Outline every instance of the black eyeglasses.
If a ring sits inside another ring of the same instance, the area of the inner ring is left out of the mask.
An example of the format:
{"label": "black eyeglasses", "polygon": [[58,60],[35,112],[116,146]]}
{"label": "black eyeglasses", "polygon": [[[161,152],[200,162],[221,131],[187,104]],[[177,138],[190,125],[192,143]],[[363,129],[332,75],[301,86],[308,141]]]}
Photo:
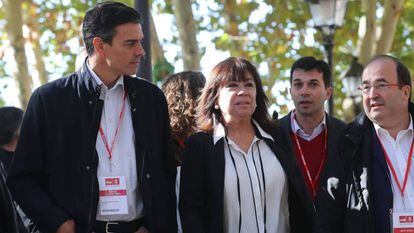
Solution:
{"label": "black eyeglasses", "polygon": [[364,94],[369,94],[369,93],[372,87],[373,88],[379,91],[387,91],[389,88],[394,86],[399,87],[404,86],[404,85],[397,83],[392,84],[384,82],[377,82],[372,85],[368,84],[362,84],[362,85],[358,87],[358,91],[359,90]]}

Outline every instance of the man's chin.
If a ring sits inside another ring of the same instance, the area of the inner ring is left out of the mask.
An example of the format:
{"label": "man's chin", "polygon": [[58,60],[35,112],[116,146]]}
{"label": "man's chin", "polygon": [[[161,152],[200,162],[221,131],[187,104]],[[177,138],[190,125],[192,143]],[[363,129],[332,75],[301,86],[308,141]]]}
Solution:
{"label": "man's chin", "polygon": [[367,115],[370,120],[375,123],[380,124],[381,120],[383,117],[383,116],[382,112],[374,111],[372,111]]}
{"label": "man's chin", "polygon": [[133,70],[128,70],[126,73],[125,71],[125,75],[133,76],[137,74],[137,69]]}

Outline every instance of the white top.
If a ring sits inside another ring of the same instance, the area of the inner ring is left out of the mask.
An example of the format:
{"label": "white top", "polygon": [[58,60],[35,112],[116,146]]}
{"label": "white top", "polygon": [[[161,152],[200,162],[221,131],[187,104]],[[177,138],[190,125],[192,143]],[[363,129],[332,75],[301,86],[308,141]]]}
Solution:
{"label": "white top", "polygon": [[[110,164],[109,155],[106,149],[100,133],[98,131],[96,142],[96,149],[99,159],[97,173],[97,177],[112,176],[124,176],[126,181],[126,190],[127,196],[128,214],[114,215],[100,215],[101,200],[99,200],[98,209],[96,219],[103,221],[129,221],[140,218],[143,214],[143,203],[141,194],[138,185],[135,151],[134,134],[130,109],[131,109],[128,97],[125,103],[125,109],[121,124],[113,147],[111,163]],[[100,79],[93,71],[87,62],[88,69],[94,79],[101,88],[100,99],[104,101],[103,111],[100,124],[110,147],[114,137],[122,106],[124,94],[124,82],[123,77],[119,78],[114,86],[109,90]]]}
{"label": "white top", "polygon": [[292,132],[296,133],[297,135],[307,141],[310,141],[317,137],[317,136],[325,130],[326,124],[326,114],[324,114],[322,121],[318,124],[310,134],[305,133],[304,131],[297,122],[294,116],[296,112],[292,112],[291,115],[291,128]]}
{"label": "white top", "polygon": [[[413,129],[413,123],[411,115],[410,117],[410,123],[408,128],[399,132],[397,135],[396,140],[392,138],[388,131],[382,128],[378,125],[374,123],[374,127],[378,136],[388,155],[398,177],[398,179],[402,187],[407,163],[408,156],[411,144],[414,138]],[[398,187],[397,183],[392,174],[389,168],[389,176],[391,181],[393,193],[393,211],[399,211],[404,210],[404,203],[406,208],[405,210],[409,210],[414,211],[414,162],[411,167],[406,187],[404,194],[404,200]]]}
{"label": "white top", "polygon": [[[248,233],[263,233],[266,226],[266,233],[286,233],[290,231],[289,221],[288,198],[288,186],[286,176],[280,163],[275,155],[264,141],[255,136],[249,148],[248,153],[244,153],[229,137],[227,144],[226,142],[224,126],[220,124],[215,127],[214,134],[214,143],[224,137],[225,172],[224,177],[224,195],[223,199],[224,229],[225,233],[239,233],[239,224],[240,206],[241,208],[241,232]],[[273,140],[273,138],[268,134],[255,122],[254,123],[262,136]],[[264,211],[266,206],[266,222],[265,224]],[[239,191],[241,200],[239,202],[238,195]],[[235,159],[233,164],[232,157]]]}

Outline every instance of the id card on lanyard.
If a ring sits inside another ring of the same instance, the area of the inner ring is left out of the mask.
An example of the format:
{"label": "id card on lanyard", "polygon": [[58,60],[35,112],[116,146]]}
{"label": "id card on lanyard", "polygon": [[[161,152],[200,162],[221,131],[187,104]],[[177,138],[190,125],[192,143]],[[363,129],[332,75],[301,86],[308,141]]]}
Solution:
{"label": "id card on lanyard", "polygon": [[410,171],[413,154],[414,140],[411,143],[409,152],[405,171],[403,179],[401,183],[397,175],[393,164],[384,146],[381,141],[381,139],[377,133],[378,140],[382,148],[386,162],[391,173],[392,177],[395,181],[398,187],[403,202],[404,210],[400,211],[392,211],[391,221],[392,233],[414,233],[414,210],[406,209],[404,193],[407,185]]}
{"label": "id card on lanyard", "polygon": [[414,212],[412,211],[401,211],[399,212],[393,212],[392,215],[392,223],[391,223],[393,231],[391,232],[396,233],[414,233]]}
{"label": "id card on lanyard", "polygon": [[111,215],[128,214],[127,196],[126,185],[126,181],[124,176],[109,176],[105,177],[98,177],[99,185],[99,193],[100,215]]}

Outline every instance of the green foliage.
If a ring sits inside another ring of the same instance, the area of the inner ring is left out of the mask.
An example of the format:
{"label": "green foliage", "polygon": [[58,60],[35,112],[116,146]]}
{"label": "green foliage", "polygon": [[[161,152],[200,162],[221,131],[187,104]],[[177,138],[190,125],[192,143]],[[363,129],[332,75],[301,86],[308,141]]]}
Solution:
{"label": "green foliage", "polygon": [[[322,43],[321,33],[314,29],[307,3],[302,0],[203,0],[193,0],[194,17],[198,25],[198,30],[211,32],[215,36],[213,40],[218,50],[229,51],[231,55],[245,57],[261,67],[266,67],[267,72],[262,73],[263,82],[267,93],[272,103],[275,103],[282,114],[287,112],[286,102],[290,100],[288,89],[281,89],[271,92],[277,84],[285,85],[288,79],[290,67],[295,60],[302,56],[312,55],[318,58],[323,58],[325,53]],[[74,71],[74,63],[78,47],[82,45],[80,25],[86,10],[101,1],[97,0],[79,0],[73,1],[51,0],[25,0],[23,8],[27,21],[38,21],[40,28],[42,50],[45,58],[52,60],[53,64],[47,64],[48,73],[53,74]],[[348,68],[357,47],[359,19],[365,14],[361,10],[361,1],[349,1],[345,24],[342,28],[336,30],[334,51],[335,103],[336,114],[341,115],[341,106],[344,94],[340,76]],[[393,44],[391,53],[400,58],[414,73],[414,1],[405,1]],[[174,72],[174,67],[166,62],[159,62],[153,66],[154,81],[162,80],[168,74]],[[164,13],[173,14],[173,8],[170,0],[152,0],[153,4],[158,13]],[[4,7],[0,7],[0,39],[6,38],[4,32]],[[179,32],[173,24],[174,35],[171,41],[164,41],[164,44],[178,44],[177,36]],[[0,77],[10,76],[4,68],[5,61],[0,60]],[[199,8],[209,4],[207,13],[200,14]],[[134,0],[121,0],[128,5],[133,6]],[[378,7],[383,7],[384,1],[377,0]],[[34,11],[34,15],[27,15],[29,11]],[[4,0],[0,0],[0,5],[4,4]],[[62,54],[62,59],[55,59]],[[204,53],[206,49],[199,46]]]}
{"label": "green foliage", "polygon": [[161,82],[162,81],[169,75],[174,73],[174,67],[172,64],[165,60],[161,61],[159,61],[155,64],[153,64],[153,70],[152,70],[154,82],[157,83]]}

